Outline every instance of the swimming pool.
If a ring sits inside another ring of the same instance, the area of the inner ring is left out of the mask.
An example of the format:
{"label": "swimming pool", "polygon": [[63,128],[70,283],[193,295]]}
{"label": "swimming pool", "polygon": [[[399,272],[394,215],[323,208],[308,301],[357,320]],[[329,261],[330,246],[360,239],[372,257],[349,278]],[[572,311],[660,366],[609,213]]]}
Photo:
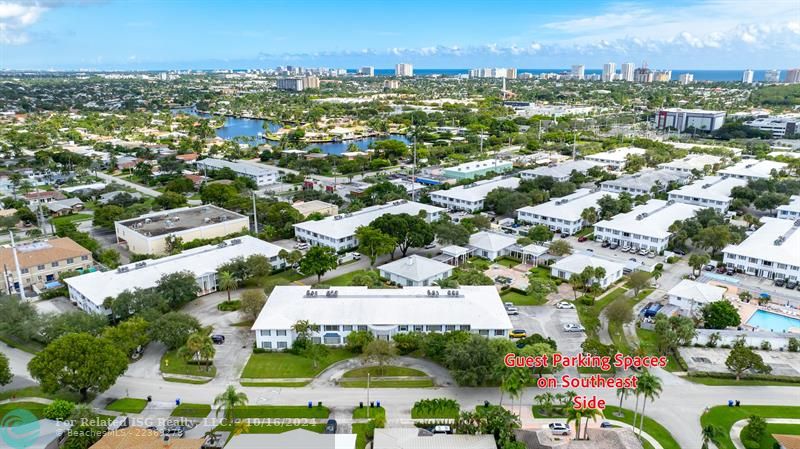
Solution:
{"label": "swimming pool", "polygon": [[800,319],[788,317],[783,315],[773,313],[762,310],[757,310],[747,322],[748,325],[760,328],[762,330],[778,332],[786,332],[791,328],[795,328],[800,329]]}

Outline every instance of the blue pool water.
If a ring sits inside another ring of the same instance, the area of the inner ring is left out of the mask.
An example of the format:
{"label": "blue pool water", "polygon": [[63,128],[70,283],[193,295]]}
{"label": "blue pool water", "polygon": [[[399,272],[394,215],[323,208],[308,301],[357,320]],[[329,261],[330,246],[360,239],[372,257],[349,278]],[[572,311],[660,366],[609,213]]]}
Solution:
{"label": "blue pool water", "polygon": [[791,328],[796,328],[800,329],[800,319],[787,317],[786,316],[760,310],[758,310],[747,322],[748,325],[757,327],[763,330],[778,332],[786,332]]}

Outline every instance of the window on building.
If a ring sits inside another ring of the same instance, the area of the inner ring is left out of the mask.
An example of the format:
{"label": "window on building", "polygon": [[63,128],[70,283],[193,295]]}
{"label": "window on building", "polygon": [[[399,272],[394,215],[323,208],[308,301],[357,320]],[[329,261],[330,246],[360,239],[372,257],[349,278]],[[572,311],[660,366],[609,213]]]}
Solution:
{"label": "window on building", "polygon": [[43,270],[45,269],[45,265],[38,265],[37,268],[37,270]]}
{"label": "window on building", "polygon": [[59,262],[57,261],[51,263],[51,267],[57,267],[59,266]]}
{"label": "window on building", "polygon": [[265,336],[271,336],[271,330],[260,330],[260,336],[264,337]]}
{"label": "window on building", "polygon": [[267,341],[263,341],[262,343],[261,341],[261,348],[264,349],[272,349],[272,343]]}
{"label": "window on building", "polygon": [[489,336],[489,330],[479,330],[479,335],[484,336]]}
{"label": "window on building", "polygon": [[70,264],[74,263],[74,259],[72,258],[68,258],[67,261],[68,264]]}
{"label": "window on building", "polygon": [[419,325],[414,325],[414,328],[413,328],[415,332],[423,332],[424,329],[422,328],[425,326]]}
{"label": "window on building", "polygon": [[276,336],[285,336],[287,335],[287,331],[285,330],[276,330]]}
{"label": "window on building", "polygon": [[359,325],[358,328],[359,331],[367,331],[368,329],[369,328],[365,325]]}
{"label": "window on building", "polygon": [[441,332],[442,328],[442,326],[440,325],[428,325],[427,328],[429,332]]}
{"label": "window on building", "polygon": [[400,332],[407,332],[408,330],[408,326],[406,325],[401,325],[397,327]]}
{"label": "window on building", "polygon": [[446,331],[454,331],[456,330],[456,326],[454,325],[447,325],[445,328]]}
{"label": "window on building", "polygon": [[342,325],[343,331],[352,331],[353,327],[352,325]]}
{"label": "window on building", "polygon": [[495,336],[500,336],[504,335],[504,330],[498,329],[493,331]]}
{"label": "window on building", "polygon": [[279,342],[277,342],[277,348],[280,349],[286,349],[287,347],[287,342],[281,341]]}
{"label": "window on building", "polygon": [[339,326],[337,325],[325,325],[324,328],[325,331],[337,331],[339,330]]}

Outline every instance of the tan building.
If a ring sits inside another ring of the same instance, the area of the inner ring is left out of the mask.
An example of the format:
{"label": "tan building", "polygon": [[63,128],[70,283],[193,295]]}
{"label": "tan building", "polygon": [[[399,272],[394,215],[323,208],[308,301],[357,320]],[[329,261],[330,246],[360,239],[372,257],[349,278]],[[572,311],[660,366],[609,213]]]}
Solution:
{"label": "tan building", "polygon": [[184,243],[199,239],[206,239],[220,237],[249,230],[249,218],[243,215],[211,205],[195,206],[157,212],[143,215],[137,218],[115,222],[115,229],[118,242],[125,242],[132,253],[141,254],[161,255],[167,252],[167,245],[166,241],[169,236],[180,237]]}
{"label": "tan building", "polygon": [[334,204],[329,203],[319,200],[312,200],[312,201],[292,203],[292,207],[306,217],[314,213],[319,213],[325,216],[332,216],[338,214],[338,206]]}
{"label": "tan building", "polygon": [[201,438],[197,439],[182,438],[164,439],[158,431],[136,427],[130,427],[106,433],[100,440],[90,447],[90,449],[200,449],[203,445],[205,439]]}
{"label": "tan building", "polygon": [[[69,238],[56,238],[54,239],[17,245],[16,249],[22,280],[22,285],[27,288],[32,288],[36,291],[41,290],[47,283],[57,281],[61,273],[69,271],[87,270],[93,266],[92,253]],[[0,247],[0,263],[3,269],[4,281],[0,287],[6,294],[19,288],[19,279],[12,249],[10,246]],[[8,286],[12,286],[11,291]]]}

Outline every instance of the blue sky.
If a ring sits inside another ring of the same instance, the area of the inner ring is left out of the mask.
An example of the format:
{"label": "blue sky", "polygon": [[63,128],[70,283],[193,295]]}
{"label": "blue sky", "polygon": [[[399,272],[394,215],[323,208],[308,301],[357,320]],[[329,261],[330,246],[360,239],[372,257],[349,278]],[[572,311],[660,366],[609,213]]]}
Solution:
{"label": "blue sky", "polygon": [[510,66],[524,68],[563,68],[578,62],[595,69],[607,61],[647,63],[653,68],[700,69],[785,68],[800,65],[800,0],[697,0],[617,2],[591,1],[471,0],[451,1],[324,1],[308,0],[303,2],[170,0],[0,0],[0,69],[105,69],[258,68],[289,64],[306,66],[353,67],[364,65],[391,67],[398,62],[409,62],[420,68],[462,68],[484,66]]}

